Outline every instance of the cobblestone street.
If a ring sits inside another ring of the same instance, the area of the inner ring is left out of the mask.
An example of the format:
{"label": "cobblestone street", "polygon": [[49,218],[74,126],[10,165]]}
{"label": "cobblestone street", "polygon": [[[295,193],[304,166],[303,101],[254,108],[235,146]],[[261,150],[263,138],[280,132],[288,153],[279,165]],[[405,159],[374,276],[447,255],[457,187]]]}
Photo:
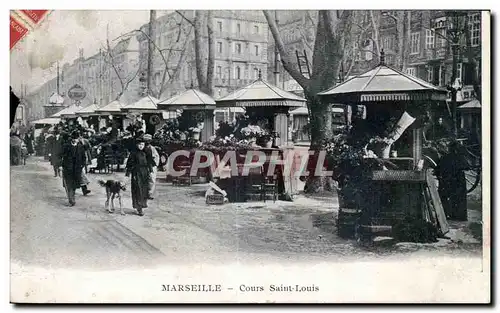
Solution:
{"label": "cobblestone street", "polygon": [[[162,181],[165,173],[159,172],[156,198],[151,201],[144,217],[139,217],[131,207],[130,189],[123,193],[123,204],[127,215],[109,214],[104,211],[105,190],[97,185],[97,180],[111,178],[125,180],[124,173],[102,174],[89,174],[91,194],[84,197],[78,189],[76,207],[67,207],[65,195],[60,178],[53,177],[49,164],[39,158],[30,158],[26,166],[11,167],[11,239],[13,260],[23,263],[50,266],[118,267],[124,264],[146,266],[159,265],[165,262],[210,262],[214,263],[252,260],[257,262],[290,261],[344,261],[386,257],[397,254],[423,253],[429,251],[435,254],[468,254],[479,257],[481,252],[481,244],[467,232],[467,223],[452,223],[451,240],[442,239],[436,244],[381,243],[368,250],[360,247],[352,240],[341,239],[336,234],[335,217],[339,209],[336,197],[308,198],[299,195],[294,202],[266,201],[210,206],[205,204],[204,195],[207,185],[203,184],[176,187]],[[474,210],[468,213],[475,219]]]}

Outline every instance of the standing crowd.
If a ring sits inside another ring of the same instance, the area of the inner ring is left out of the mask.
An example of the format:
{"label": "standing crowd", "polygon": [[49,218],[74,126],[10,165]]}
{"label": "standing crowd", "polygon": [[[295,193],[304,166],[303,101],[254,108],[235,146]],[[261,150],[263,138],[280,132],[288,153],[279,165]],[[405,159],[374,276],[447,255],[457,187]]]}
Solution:
{"label": "standing crowd", "polygon": [[[51,130],[46,138],[46,148],[50,162],[54,171],[54,177],[61,177],[68,201],[68,206],[74,206],[76,203],[75,195],[77,189],[81,189],[84,196],[90,194],[88,174],[89,170],[88,166],[92,165],[92,146],[89,140],[89,136],[90,132],[80,127],[67,128],[67,126],[57,125]],[[134,138],[135,145],[129,148],[126,164],[126,172],[125,176],[130,178],[132,205],[137,211],[140,216],[144,215],[144,209],[148,207],[148,200],[154,199],[153,196],[156,186],[157,165],[160,161],[159,155],[155,147],[151,145],[152,136],[139,131]]]}

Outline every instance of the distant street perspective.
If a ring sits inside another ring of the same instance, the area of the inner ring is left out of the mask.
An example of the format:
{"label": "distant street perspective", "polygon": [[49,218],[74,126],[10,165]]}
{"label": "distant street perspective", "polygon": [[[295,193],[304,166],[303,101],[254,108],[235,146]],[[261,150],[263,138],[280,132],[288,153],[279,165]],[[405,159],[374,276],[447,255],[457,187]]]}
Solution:
{"label": "distant street perspective", "polygon": [[260,10],[248,11],[220,10],[67,11],[15,10],[11,18],[19,22],[37,17],[25,35],[11,46],[11,106],[15,107],[10,133],[10,232],[12,264],[45,268],[118,269],[179,264],[220,264],[305,262],[307,267],[322,262],[350,262],[416,259],[423,257],[461,257],[475,262],[483,257],[483,232],[491,230],[482,191],[488,189],[489,156],[484,154],[483,109],[481,70],[483,42],[481,29],[488,15],[480,11],[425,10],[399,11]]}

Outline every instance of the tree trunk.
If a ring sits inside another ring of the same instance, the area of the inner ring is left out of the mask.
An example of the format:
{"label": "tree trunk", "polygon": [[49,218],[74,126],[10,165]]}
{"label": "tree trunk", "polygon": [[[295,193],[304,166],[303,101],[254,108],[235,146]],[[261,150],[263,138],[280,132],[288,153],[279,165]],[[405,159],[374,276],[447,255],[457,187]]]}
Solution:
{"label": "tree trunk", "polygon": [[405,15],[405,11],[397,11],[396,31],[397,41],[397,60],[396,64],[397,68],[401,71],[405,70],[405,35],[404,31]]}
{"label": "tree trunk", "polygon": [[148,58],[147,71],[148,69],[147,78],[147,93],[148,95],[152,94],[152,80],[154,64],[153,65],[154,59],[154,41],[156,37],[155,36],[155,29],[156,11],[154,10],[150,10],[149,30],[148,33],[149,38],[148,53]]}
{"label": "tree trunk", "polygon": [[[310,115],[311,149],[317,151],[321,150],[323,140],[331,138],[332,132],[330,104],[321,102],[317,94],[331,87],[335,84],[343,57],[343,50],[345,46],[345,36],[349,33],[352,20],[352,12],[348,11],[337,12],[319,11],[318,22],[312,60],[312,73],[310,79],[305,78],[298,69],[296,63],[288,53],[281,37],[273,14],[268,11],[263,11],[277,47],[279,51],[284,69],[290,74],[304,90]],[[315,192],[324,189],[330,189],[332,177],[324,178],[314,176],[314,170],[312,170],[305,187],[306,192]],[[316,164],[313,156],[310,164]]]}
{"label": "tree trunk", "polygon": [[322,102],[316,94],[329,88],[335,84],[337,76],[343,57],[343,48],[345,45],[345,34],[350,31],[350,26],[348,22],[351,21],[352,16],[350,12],[346,11],[342,12],[340,17],[333,16],[332,12],[324,11],[320,11],[313,56],[312,75],[310,83],[305,93],[310,114],[311,147],[309,148],[317,153],[311,157],[311,164],[309,176],[306,182],[305,191],[309,193],[315,193],[324,190],[331,191],[333,184],[331,177],[320,177],[315,175],[315,170],[318,154],[322,149],[324,140],[330,140],[333,134],[332,127],[331,104]]}
{"label": "tree trunk", "polygon": [[380,39],[379,32],[379,15],[378,11],[376,16],[374,12],[375,11],[371,10],[370,11],[370,18],[372,26],[373,32],[373,36],[374,46],[376,51],[375,52],[378,57],[379,60],[380,58],[380,53],[381,51],[379,37]]}
{"label": "tree trunk", "polygon": [[198,85],[201,89],[204,85],[205,87],[206,80],[204,72],[205,65],[204,67],[203,31],[202,29],[203,23],[203,15],[200,10],[196,10],[195,13],[194,27],[195,43],[195,62]]}
{"label": "tree trunk", "polygon": [[410,53],[411,47],[411,18],[412,12],[408,10],[407,12],[406,10],[406,29],[405,42],[404,47],[405,47],[404,51],[403,64],[403,71],[406,71],[406,69],[408,62],[408,57]]}
{"label": "tree trunk", "polygon": [[208,42],[208,56],[207,69],[206,84],[204,90],[205,93],[211,96],[213,95],[213,78],[214,74],[215,52],[215,44],[213,30],[213,11],[209,10],[207,14],[207,20]]}

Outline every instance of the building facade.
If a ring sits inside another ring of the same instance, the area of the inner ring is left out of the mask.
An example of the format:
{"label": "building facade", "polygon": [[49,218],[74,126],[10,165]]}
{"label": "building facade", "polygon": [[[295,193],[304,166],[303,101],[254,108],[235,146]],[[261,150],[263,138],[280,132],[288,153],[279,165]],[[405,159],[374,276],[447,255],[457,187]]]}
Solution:
{"label": "building facade", "polygon": [[[452,83],[453,51],[453,41],[450,33],[455,27],[448,11],[406,11],[402,14],[395,11],[387,11],[379,16],[379,46],[385,50],[385,62],[389,65],[401,70],[410,75],[417,77],[437,86],[444,87],[451,85],[461,88],[457,94],[457,102],[471,101],[474,97],[473,86],[474,75],[478,78],[477,82],[480,86],[481,68],[481,11],[469,11],[462,17],[463,27],[458,45],[456,79]],[[365,40],[361,40],[361,45],[355,46],[355,64],[350,75],[359,74],[371,68],[379,62],[379,58],[374,53],[373,35],[370,33],[365,35]],[[404,60],[402,68],[398,68],[399,36],[403,37]],[[398,18],[404,18],[404,27],[399,32],[397,28]],[[362,26],[367,27],[370,21],[365,14],[362,18]]]}
{"label": "building facade", "polygon": [[[268,30],[267,23],[261,11],[241,11],[219,10],[213,12],[213,29],[215,51],[214,70],[214,98],[222,97],[235,90],[249,84],[258,78],[259,71],[265,79],[267,72],[267,34]],[[155,26],[155,45],[160,48],[155,48],[153,64],[153,95],[157,95],[161,99],[165,99],[181,92],[192,85],[196,88],[198,84],[196,73],[194,32],[193,25],[185,19],[194,22],[194,11],[182,11],[181,14],[174,12],[157,18]],[[148,23],[141,28],[142,32],[138,36],[140,47],[141,65],[144,73],[147,69],[148,31]],[[203,26],[203,47],[208,46],[208,30]],[[205,67],[208,56],[208,49],[203,49]],[[162,85],[165,68],[168,72],[165,80],[166,84],[162,90]],[[175,76],[169,81],[169,76]],[[158,51],[162,51],[163,57]],[[161,88],[162,93],[158,94]]]}
{"label": "building facade", "polygon": [[120,101],[128,104],[140,99],[137,91],[139,87],[139,45],[135,37],[128,37],[118,42],[110,51],[103,50],[85,59],[83,49],[79,49],[79,56],[71,63],[66,63],[60,68],[59,75],[51,79],[27,96],[30,104],[26,111],[27,120],[32,121],[44,117],[44,106],[51,105],[49,99],[54,93],[58,93],[65,99],[63,105],[67,106],[73,103],[67,96],[69,90],[76,85],[81,86],[86,92],[86,96],[81,102],[81,106],[85,107],[93,103],[103,106],[114,100],[121,94]]}
{"label": "building facade", "polygon": [[[449,11],[415,11],[398,11],[374,12],[373,16],[377,19],[378,29],[378,46],[384,50],[386,63],[411,75],[425,80],[437,86],[444,87],[451,84],[462,87],[457,96],[457,101],[461,102],[471,100],[473,96],[472,88],[473,72],[480,78],[481,56],[481,13],[477,11],[468,11],[465,17],[468,34],[463,31],[462,40],[459,44],[460,52],[458,56],[457,73],[457,78],[456,82],[451,82],[453,60],[450,28],[454,27],[450,22]],[[307,54],[310,65],[312,64],[313,49],[318,18],[317,11],[298,11],[277,11],[276,16],[279,31],[289,55],[296,61],[296,50],[300,55]],[[346,48],[350,51],[346,59],[353,59],[352,67],[348,61],[343,69],[343,79],[362,73],[377,65],[379,61],[373,31],[362,31],[372,26],[371,15],[369,11],[357,11],[352,29],[352,40]],[[273,35],[269,31],[268,60],[268,80],[274,82],[274,69],[275,51]],[[292,91],[300,89],[278,61],[280,80],[283,88]],[[404,51],[403,68],[399,67],[400,45]],[[470,37],[471,54],[466,53],[468,48],[466,34]],[[474,58],[473,62],[467,58],[470,54]],[[398,30],[398,21],[400,26]]]}

